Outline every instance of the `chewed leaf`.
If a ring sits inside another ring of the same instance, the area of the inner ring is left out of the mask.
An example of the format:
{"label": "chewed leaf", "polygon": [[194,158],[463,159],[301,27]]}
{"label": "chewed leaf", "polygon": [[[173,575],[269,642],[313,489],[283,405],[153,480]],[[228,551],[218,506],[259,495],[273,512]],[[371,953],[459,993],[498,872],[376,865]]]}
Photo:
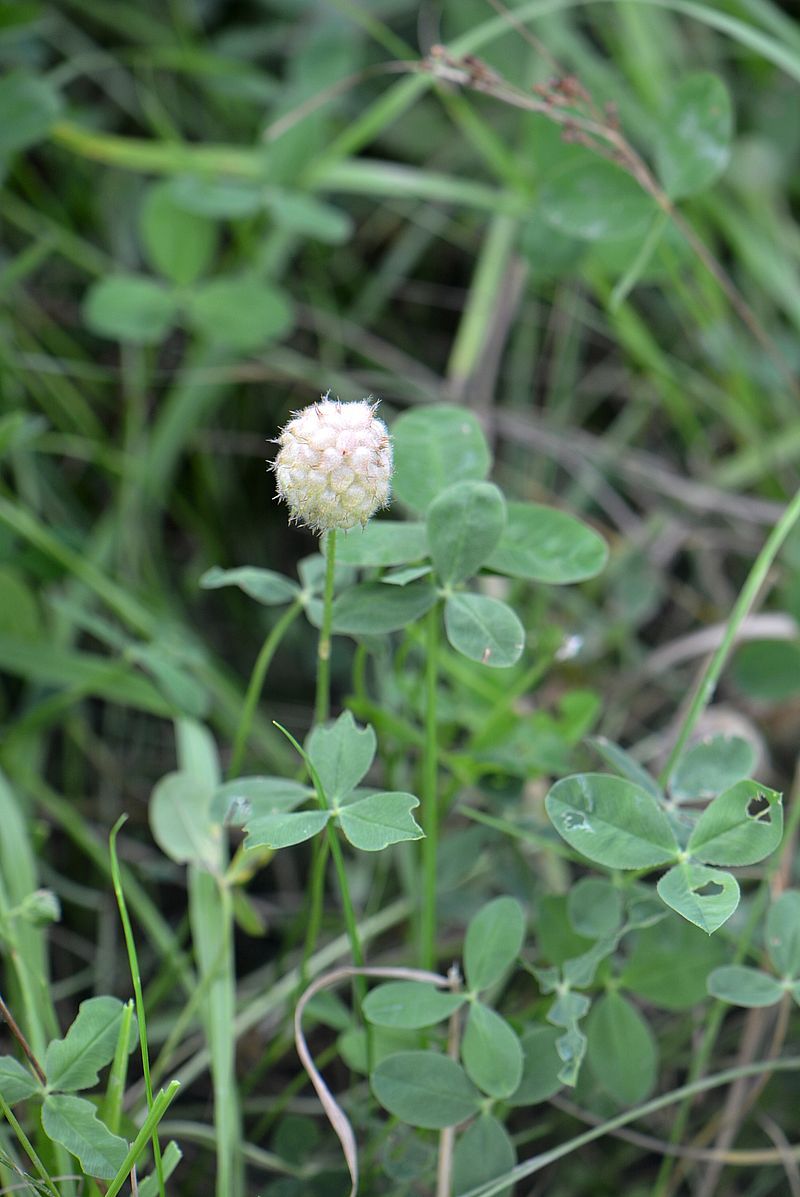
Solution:
{"label": "chewed leaf", "polygon": [[782,795],[749,779],[739,782],[713,800],[701,815],[689,839],[688,850],[694,857],[709,864],[739,866],[752,864],[761,860],[776,848],[781,841],[783,829]]}
{"label": "chewed leaf", "polygon": [[738,883],[731,873],[690,862],[681,862],[665,874],[659,881],[657,887],[659,895],[665,903],[685,918],[709,934],[718,929],[736,910],[741,896]]}
{"label": "chewed leaf", "polygon": [[559,834],[571,845],[590,859],[612,868],[631,869],[647,868],[675,860],[679,847],[665,813],[651,793],[627,780],[601,774],[582,774],[562,779],[552,787],[546,799],[547,812]]}
{"label": "chewed leaf", "polygon": [[377,743],[375,733],[371,726],[359,727],[350,712],[346,710],[332,725],[316,727],[307,741],[307,754],[317,773],[329,803],[336,803],[349,794],[362,779],[370,767],[376,751]]}
{"label": "chewed leaf", "polygon": [[362,851],[379,851],[394,843],[423,838],[423,832],[410,812],[419,805],[419,800],[411,794],[396,792],[389,793],[379,792],[368,796],[342,808],[339,817],[342,830],[351,844]]}

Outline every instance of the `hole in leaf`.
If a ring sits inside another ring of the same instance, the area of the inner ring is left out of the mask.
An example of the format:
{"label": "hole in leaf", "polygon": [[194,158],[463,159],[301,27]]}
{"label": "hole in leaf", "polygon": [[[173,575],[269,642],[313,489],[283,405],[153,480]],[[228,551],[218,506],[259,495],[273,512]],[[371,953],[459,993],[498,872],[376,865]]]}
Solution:
{"label": "hole in leaf", "polygon": [[710,880],[703,885],[694,889],[693,892],[699,897],[715,897],[722,893],[724,888],[721,884]]}
{"label": "hole in leaf", "polygon": [[768,799],[762,794],[759,794],[750,800],[746,808],[746,812],[749,817],[754,818],[763,823],[771,823],[771,816]]}

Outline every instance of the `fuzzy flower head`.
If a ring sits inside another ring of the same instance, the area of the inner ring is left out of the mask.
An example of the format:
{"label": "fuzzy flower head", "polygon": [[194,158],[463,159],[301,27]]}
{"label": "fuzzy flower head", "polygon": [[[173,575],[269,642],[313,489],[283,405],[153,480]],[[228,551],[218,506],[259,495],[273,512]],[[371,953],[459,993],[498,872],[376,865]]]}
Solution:
{"label": "fuzzy flower head", "polygon": [[373,514],[389,502],[392,467],[392,448],[386,425],[375,415],[377,404],[366,399],[347,403],[329,399],[327,393],[320,401],[294,414],[277,439],[280,449],[272,465],[276,475],[278,496],[288,504],[292,519],[321,534],[333,529],[347,529],[366,524]]}

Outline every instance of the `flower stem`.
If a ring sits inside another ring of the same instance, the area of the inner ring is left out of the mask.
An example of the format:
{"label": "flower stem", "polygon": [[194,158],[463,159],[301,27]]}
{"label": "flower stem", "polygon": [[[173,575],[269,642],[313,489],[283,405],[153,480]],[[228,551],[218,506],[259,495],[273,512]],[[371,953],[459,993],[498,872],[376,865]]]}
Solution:
{"label": "flower stem", "polygon": [[308,970],[309,962],[315,950],[322,919],[326,868],[329,846],[327,838],[318,836],[313,841],[312,852],[311,875],[309,890],[308,915],[303,955],[300,970],[300,987],[305,989],[308,979]]}
{"label": "flower stem", "polygon": [[336,531],[332,528],[325,537],[323,550],[325,557],[326,565],[322,623],[319,637],[315,711],[315,724],[322,724],[328,719],[330,707],[330,664],[333,598],[335,571]]}
{"label": "flower stem", "polygon": [[421,954],[421,967],[432,969],[435,963],[436,913],[436,874],[439,818],[437,785],[438,781],[437,696],[440,605],[437,603],[428,614],[426,622],[425,648],[426,652],[425,683],[425,734],[421,783],[422,821],[425,837],[422,841],[423,895],[420,930]]}
{"label": "flower stem", "polygon": [[704,710],[713,697],[719,679],[742,623],[752,608],[776,556],[786,538],[800,516],[800,491],[799,489],[770,534],[757,557],[733,607],[721,642],[712,657],[699,683],[665,767],[660,778],[662,785],[667,784],[691,734]]}
{"label": "flower stem", "polygon": [[237,777],[241,769],[247,742],[267,671],[277,648],[286,632],[302,609],[302,603],[296,599],[286,610],[267,635],[254,665],[235,735],[228,772],[228,777],[232,779]]}

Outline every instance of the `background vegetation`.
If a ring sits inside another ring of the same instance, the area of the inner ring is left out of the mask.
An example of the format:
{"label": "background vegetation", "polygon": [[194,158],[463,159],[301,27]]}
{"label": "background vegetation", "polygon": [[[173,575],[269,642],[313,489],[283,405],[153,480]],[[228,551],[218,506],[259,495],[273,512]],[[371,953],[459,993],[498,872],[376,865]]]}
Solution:
{"label": "background vegetation", "polygon": [[[485,739],[493,768],[468,775],[462,796],[478,816],[453,813],[440,842],[439,964],[459,957],[467,920],[491,897],[511,894],[524,904],[537,962],[556,967],[592,944],[569,916],[567,890],[586,874],[552,834],[541,803],[552,780],[598,762],[583,741],[590,732],[623,744],[656,773],[664,766],[685,700],[766,537],[798,486],[798,192],[800,29],[788,8],[763,0],[578,3],[535,0],[510,13],[487,1],[142,0],[11,1],[0,11],[0,217],[2,221],[0,453],[0,934],[5,946],[4,996],[20,984],[13,963],[22,949],[56,1006],[37,993],[42,1043],[62,1032],[91,995],[130,995],[130,974],[109,867],[108,831],[127,813],[118,847],[145,988],[152,1056],[168,1045],[157,1078],[184,1082],[164,1126],[185,1152],[170,1193],[212,1193],[215,1151],[207,1046],[190,1001],[186,869],[163,856],[147,828],[150,792],[176,762],[174,719],[204,720],[227,764],[252,666],[277,613],[235,589],[201,589],[206,570],[250,564],[289,574],[318,547],[309,533],[288,526],[264,462],[287,415],[330,389],[344,399],[378,396],[386,422],[422,404],[449,402],[475,413],[494,452],[494,477],[509,496],[568,509],[601,533],[611,549],[605,572],[575,587],[512,586],[530,647],[521,665],[496,674],[442,652],[439,740],[455,762],[467,732],[475,737],[510,690],[515,718]],[[520,1158],[571,1138],[580,1127],[684,1082],[703,1043],[717,1068],[778,1054],[798,1022],[789,1000],[744,1014],[706,996],[707,973],[732,960],[773,896],[797,880],[792,822],[779,855],[738,872],[745,899],[734,920],[710,940],[674,916],[640,937],[594,985],[647,1015],[636,1067],[610,1001],[576,1091],[543,1085],[546,1101],[506,1120]],[[346,1192],[338,1146],[295,1060],[290,1019],[299,979],[310,858],[304,847],[278,852],[236,896],[237,1049],[249,1194]],[[742,1194],[800,1193],[792,1121],[797,1079],[790,1072],[654,1113],[648,1121],[569,1155],[518,1193]],[[759,779],[794,798],[800,682],[800,538],[790,538],[699,730],[740,735],[754,747]],[[414,788],[425,659],[413,634],[386,667],[341,636],[333,654],[333,702],[379,727],[385,768]],[[347,1007],[330,1001],[312,1041],[336,1090],[351,1088],[350,1116],[369,1145],[362,1167],[365,1193],[429,1193],[433,1135],[388,1133],[360,1074]],[[280,643],[246,749],[245,772],[295,775],[296,757],[271,720],[303,739],[312,722],[317,636],[299,619]],[[353,901],[372,932],[371,962],[416,964],[411,857],[392,852],[350,861]],[[18,918],[18,907],[37,885],[58,896],[62,917],[44,930]],[[347,960],[336,898],[330,896],[315,970]],[[521,1027],[542,1018],[548,1003],[532,985],[509,999]],[[133,1062],[125,1119],[144,1097]],[[20,1180],[8,1161],[0,1169],[6,1187]],[[3,1160],[20,1156],[7,1128]]]}

